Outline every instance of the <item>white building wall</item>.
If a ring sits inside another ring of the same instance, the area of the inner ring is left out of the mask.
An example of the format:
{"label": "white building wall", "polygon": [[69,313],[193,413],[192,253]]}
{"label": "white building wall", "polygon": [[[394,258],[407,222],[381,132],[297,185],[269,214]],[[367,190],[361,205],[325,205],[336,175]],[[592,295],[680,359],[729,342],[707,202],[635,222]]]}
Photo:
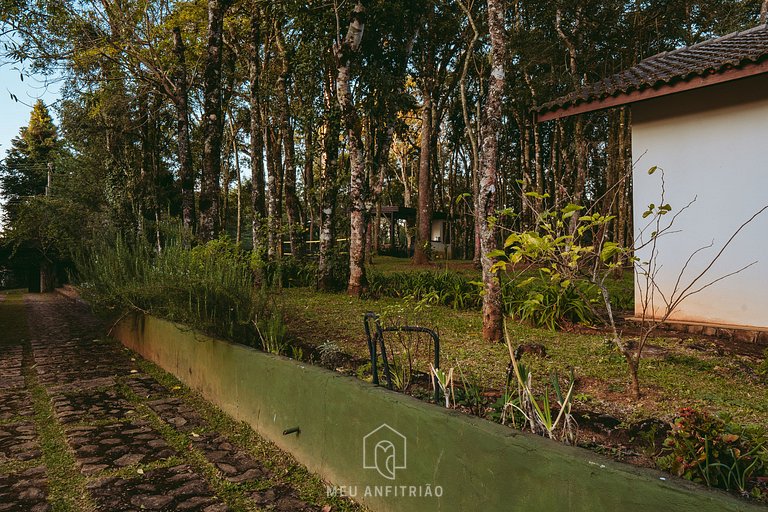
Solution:
{"label": "white building wall", "polygon": [[[654,99],[632,105],[632,146],[634,161],[634,222],[636,235],[649,222],[641,216],[650,203],[660,204],[661,173],[646,174],[652,165],[663,169],[666,186],[666,202],[673,207],[670,217],[695,198],[690,208],[679,216],[674,229],[680,232],[660,238],[658,243],[657,282],[664,293],[670,295],[687,259],[697,250],[710,244],[714,245],[696,255],[683,274],[681,284],[683,288],[705,267],[741,224],[768,203],[768,74]],[[757,263],[740,273],[723,280],[684,301],[670,318],[677,320],[768,328],[768,210],[743,230],[697,287],[752,263]],[[638,287],[643,285],[643,279],[636,275],[636,315],[642,313]],[[647,249],[636,254],[643,261],[647,261],[649,253]],[[662,302],[657,294],[656,306]]]}

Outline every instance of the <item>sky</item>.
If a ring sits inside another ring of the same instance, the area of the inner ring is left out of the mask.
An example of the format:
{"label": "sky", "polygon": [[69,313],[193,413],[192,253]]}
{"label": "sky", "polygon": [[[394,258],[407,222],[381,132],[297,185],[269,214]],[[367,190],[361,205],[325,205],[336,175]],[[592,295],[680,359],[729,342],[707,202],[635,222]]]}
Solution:
{"label": "sky", "polygon": [[[47,87],[42,77],[24,76],[24,81],[21,80],[18,66],[0,60],[0,160],[3,160],[11,144],[11,140],[18,135],[20,127],[27,126],[32,106],[38,99],[42,99],[49,109],[56,124],[57,120],[55,109],[50,106],[60,98],[58,83]],[[2,209],[0,205],[0,232],[3,228]],[[17,97],[18,102],[11,98],[11,93]]]}

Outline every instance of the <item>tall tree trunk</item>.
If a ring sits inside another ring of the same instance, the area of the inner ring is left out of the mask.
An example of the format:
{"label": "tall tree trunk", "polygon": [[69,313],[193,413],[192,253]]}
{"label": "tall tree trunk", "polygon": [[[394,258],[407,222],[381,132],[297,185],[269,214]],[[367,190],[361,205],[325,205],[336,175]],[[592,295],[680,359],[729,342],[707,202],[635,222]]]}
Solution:
{"label": "tall tree trunk", "polygon": [[[584,114],[578,114],[575,118],[574,130],[572,136],[575,146],[576,160],[575,164],[576,174],[572,189],[573,194],[571,201],[582,206],[585,196],[586,184],[588,169],[588,149],[585,137]],[[572,35],[567,34],[562,25],[562,14],[559,8],[556,12],[555,27],[558,35],[568,50],[569,64],[569,69],[574,86],[578,86],[580,82],[578,63],[578,42],[580,38],[581,10],[578,7]],[[571,217],[570,226],[571,233],[575,232],[578,225],[579,213],[578,211]]]}
{"label": "tall tree trunk", "polygon": [[305,148],[304,168],[302,173],[304,186],[303,196],[306,210],[305,219],[308,223],[309,227],[307,235],[309,240],[313,240],[314,236],[316,221],[316,204],[314,192],[315,185],[314,182],[314,165],[315,139],[315,132],[314,120],[307,122],[307,126],[305,126],[305,138],[304,142]]}
{"label": "tall tree trunk", "polygon": [[495,215],[496,201],[498,146],[498,140],[501,130],[501,111],[505,80],[506,42],[504,22],[505,12],[503,0],[488,0],[488,22],[491,41],[491,51],[492,63],[488,90],[482,123],[479,176],[479,195],[477,199],[477,215],[481,216],[480,220],[481,256],[484,288],[483,303],[483,336],[486,341],[497,342],[503,339],[503,317],[500,282],[497,273],[490,270],[496,260],[488,255],[496,248],[496,227],[489,218]]}
{"label": "tall tree trunk", "polygon": [[414,252],[414,264],[421,265],[429,262],[430,245],[431,241],[432,193],[431,164],[432,158],[431,152],[432,146],[432,101],[431,90],[430,86],[423,86],[422,91],[423,100],[420,151],[419,155],[418,202],[417,241]]}
{"label": "tall tree trunk", "polygon": [[223,132],[223,123],[221,77],[223,43],[222,37],[224,13],[232,0],[208,0],[207,52],[203,79],[204,109],[202,122],[203,128],[203,159],[200,198],[200,217],[199,236],[205,241],[213,239],[218,235],[219,229],[218,223],[221,169],[221,144]]}
{"label": "tall tree trunk", "polygon": [[279,100],[280,118],[284,157],[284,170],[283,181],[288,227],[288,232],[291,248],[291,252],[294,258],[301,258],[303,254],[303,243],[301,234],[302,228],[300,221],[299,202],[296,190],[296,170],[295,157],[294,134],[290,121],[290,106],[288,96],[287,76],[289,71],[287,54],[280,28],[276,27],[276,40],[281,64],[276,87]]}
{"label": "tall tree trunk", "polygon": [[[482,244],[481,239],[482,225],[481,227],[482,216],[479,211],[478,199],[480,195],[480,154],[479,149],[480,143],[478,140],[478,157],[477,166],[473,176],[473,188],[474,208],[475,212],[474,219],[474,248],[473,265],[478,269],[482,270]],[[476,112],[475,116],[477,128],[476,133],[480,134],[483,120],[480,101],[477,101],[475,107]],[[482,92],[482,83],[480,87]]]}
{"label": "tall tree trunk", "polygon": [[334,43],[334,53],[337,64],[337,76],[336,80],[337,98],[340,106],[342,119],[347,132],[350,163],[350,235],[349,239],[350,275],[347,290],[348,294],[358,296],[366,284],[365,278],[364,253],[366,223],[365,214],[366,210],[364,194],[365,168],[365,158],[362,137],[362,127],[352,97],[350,85],[350,70],[353,56],[359,52],[365,25],[365,6],[362,0],[358,0],[355,5],[345,38]]}
{"label": "tall tree trunk", "polygon": [[323,150],[321,160],[322,177],[320,215],[320,243],[318,261],[318,288],[322,290],[330,290],[336,284],[332,282],[331,265],[331,256],[335,241],[335,218],[337,195],[338,191],[337,176],[340,124],[337,108],[334,107],[334,80],[333,73],[329,68],[324,89],[325,118],[323,128]]}
{"label": "tall tree trunk", "polygon": [[630,133],[631,120],[629,119],[631,112],[628,108],[623,108],[620,112],[619,137],[619,149],[620,177],[623,181],[619,186],[620,191],[619,195],[618,218],[618,234],[617,241],[622,248],[632,244],[634,237],[632,222],[632,182],[631,175],[632,165],[631,146],[630,142],[631,138]]}
{"label": "tall tree trunk", "polygon": [[367,215],[370,219],[369,224],[369,229],[372,233],[368,238],[368,262],[373,263],[373,256],[378,254],[379,250],[379,239],[381,212],[381,197],[388,166],[390,153],[394,136],[394,132],[395,124],[388,119],[387,126],[377,134],[376,141],[376,147],[373,160],[373,168],[376,172],[371,174],[371,186],[372,190],[368,204]]}
{"label": "tall tree trunk", "polygon": [[252,183],[251,205],[253,210],[252,229],[253,250],[259,252],[264,250],[265,242],[263,220],[265,216],[265,188],[263,154],[263,133],[261,120],[260,61],[260,49],[261,45],[260,22],[261,14],[257,6],[252,6],[253,11],[251,16],[249,58],[250,93],[249,97],[250,115],[250,144]]}
{"label": "tall tree trunk", "polygon": [[175,62],[174,85],[174,92],[173,99],[176,109],[176,115],[178,146],[179,178],[182,202],[182,223],[186,230],[193,231],[196,225],[195,216],[195,205],[194,188],[195,178],[193,170],[192,157],[190,138],[188,96],[188,86],[185,55],[185,47],[180,29],[177,25],[173,30]]}
{"label": "tall tree trunk", "polygon": [[276,136],[268,121],[267,114],[265,110],[263,123],[264,129],[263,134],[266,151],[267,174],[268,246],[268,256],[270,259],[279,258],[282,252],[282,236],[280,232],[281,216],[280,189],[280,178],[279,147]]}
{"label": "tall tree trunk", "polygon": [[230,118],[230,124],[232,143],[232,148],[237,185],[236,194],[237,201],[236,210],[236,243],[240,244],[242,236],[241,232],[242,212],[242,180],[241,171],[237,141],[237,131],[234,122]]}

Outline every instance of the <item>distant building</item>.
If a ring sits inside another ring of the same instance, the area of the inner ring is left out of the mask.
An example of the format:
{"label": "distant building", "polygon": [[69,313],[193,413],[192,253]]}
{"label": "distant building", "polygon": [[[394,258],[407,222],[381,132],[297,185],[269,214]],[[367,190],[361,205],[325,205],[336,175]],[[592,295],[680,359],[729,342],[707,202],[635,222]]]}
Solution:
{"label": "distant building", "polygon": [[[412,248],[410,244],[411,234],[407,233],[407,226],[416,227],[417,210],[413,208],[397,206],[383,206],[381,210],[383,219],[386,224],[387,241],[382,249],[381,253],[397,256],[412,256]],[[449,259],[453,258],[453,248],[451,244],[451,230],[447,215],[443,212],[432,212],[431,243],[433,253],[436,257]]]}
{"label": "distant building", "polygon": [[[636,236],[645,224],[642,214],[650,203],[658,202],[660,188],[659,175],[649,176],[647,170],[656,165],[665,171],[666,202],[677,212],[695,198],[695,202],[675,222],[677,233],[659,239],[657,305],[661,294],[670,295],[687,260],[697,251],[712,244],[712,248],[697,253],[686,267],[683,282],[699,274],[741,225],[768,203],[768,25],[761,26],[648,58],[636,66],[541,106],[538,110],[539,122],[622,105],[631,105],[632,127],[634,226]],[[768,329],[768,215],[767,211],[744,228],[700,285],[757,262],[743,271],[720,281],[685,300],[672,316],[675,321]],[[636,254],[641,259],[649,257],[646,249]],[[641,312],[636,290],[636,316]]]}

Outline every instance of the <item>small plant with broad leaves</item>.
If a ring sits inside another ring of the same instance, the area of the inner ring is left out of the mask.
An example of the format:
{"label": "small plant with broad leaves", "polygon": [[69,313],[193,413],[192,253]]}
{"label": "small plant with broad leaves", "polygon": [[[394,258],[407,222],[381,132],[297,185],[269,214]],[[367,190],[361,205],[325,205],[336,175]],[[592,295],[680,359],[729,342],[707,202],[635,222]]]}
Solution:
{"label": "small plant with broad leaves", "polygon": [[663,456],[656,460],[659,467],[691,481],[702,483],[708,486],[737,491],[758,498],[764,497],[758,483],[768,475],[768,432],[763,428],[757,427],[749,428],[736,425],[727,417],[716,417],[691,408],[683,408],[679,412],[672,429],[664,444]]}

